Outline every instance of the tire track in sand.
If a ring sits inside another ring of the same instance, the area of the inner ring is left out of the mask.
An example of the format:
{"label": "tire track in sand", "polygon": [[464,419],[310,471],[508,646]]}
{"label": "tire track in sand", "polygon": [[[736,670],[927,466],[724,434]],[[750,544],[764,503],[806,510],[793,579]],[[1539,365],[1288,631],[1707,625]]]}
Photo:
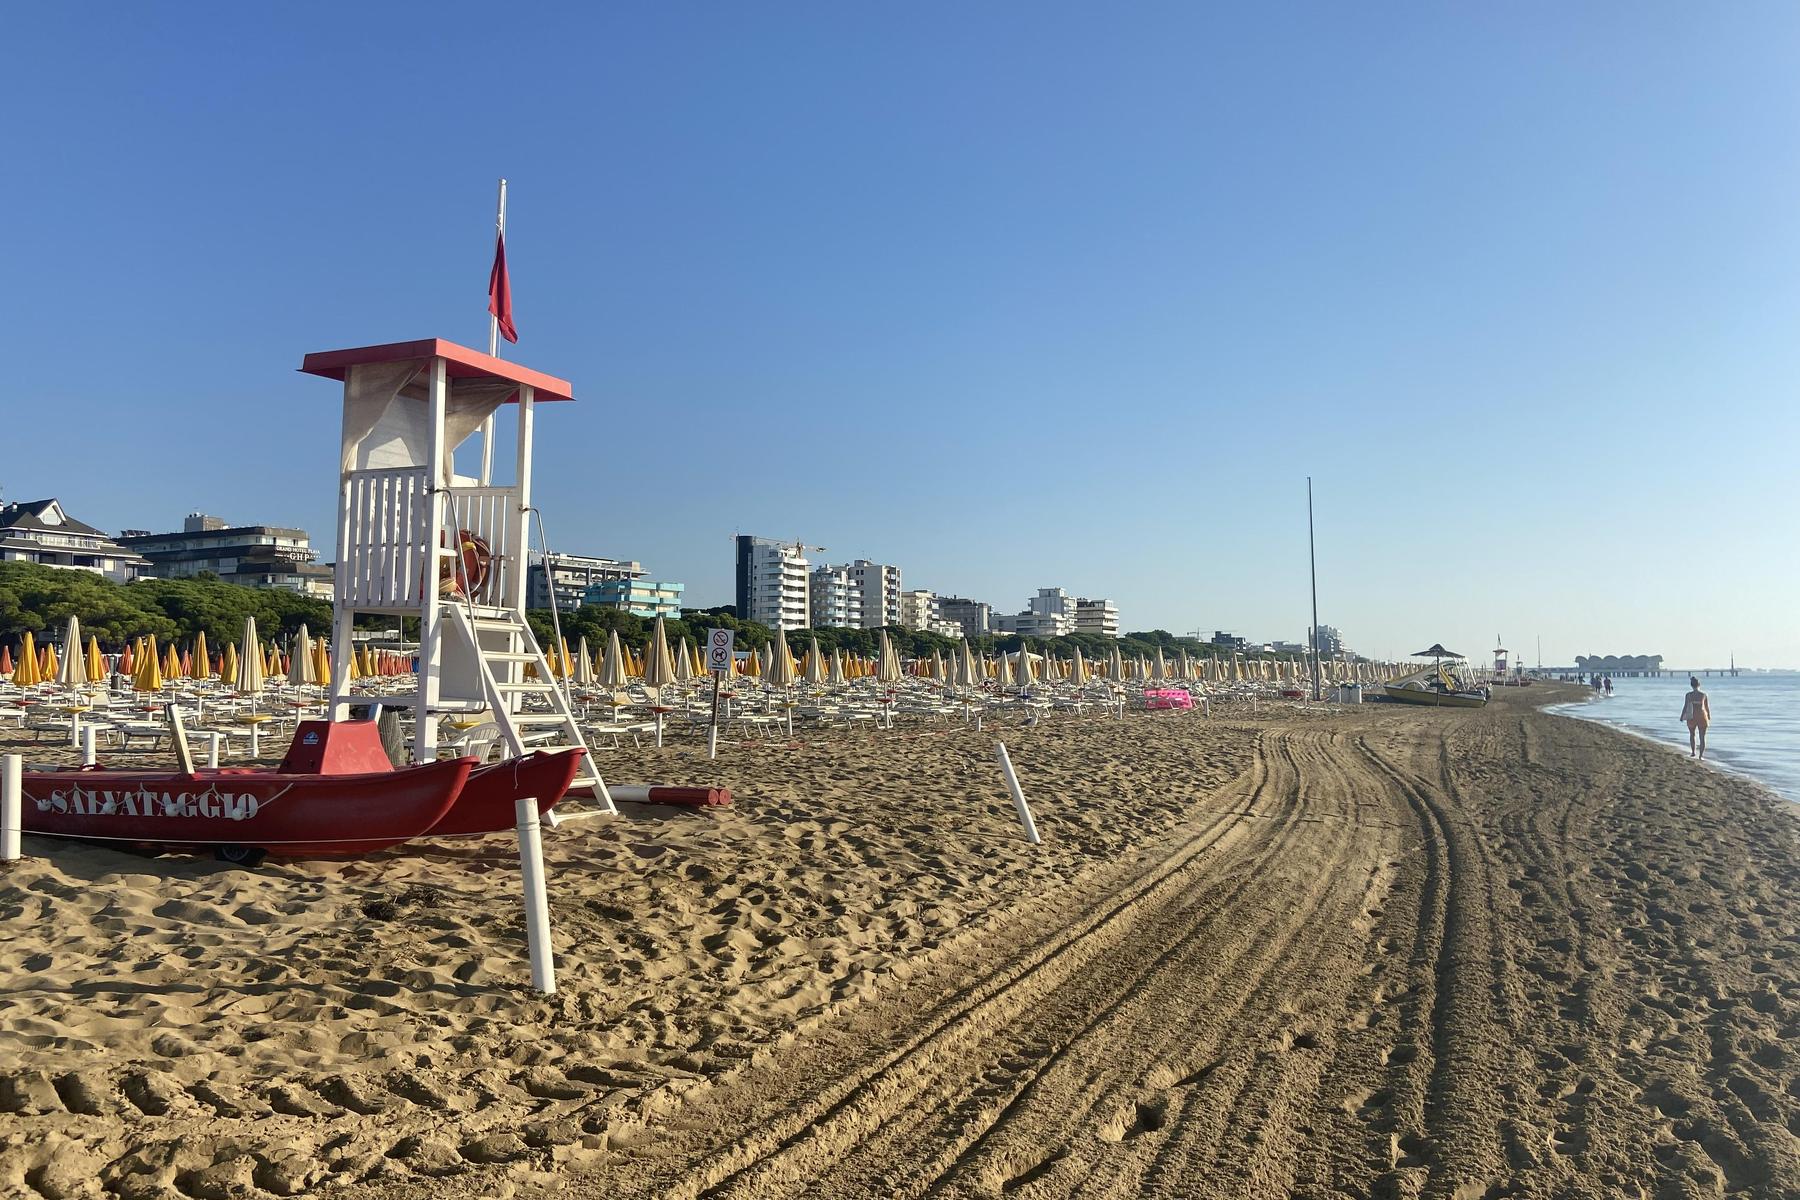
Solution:
{"label": "tire track in sand", "polygon": [[[1244,1112],[1220,1132],[1238,1144],[1257,1130],[1282,1132],[1250,1152],[1265,1171],[1303,1131],[1298,1116],[1314,1093],[1364,947],[1368,882],[1395,836],[1385,823],[1361,826],[1356,803],[1323,812],[1303,780],[1318,771],[1344,778],[1342,739],[1311,729],[1265,734],[1254,768],[1229,794],[1242,798],[1093,907],[1099,915],[1065,923],[1043,951],[951,982],[923,981],[854,1015],[837,1038],[816,1038],[814,1063],[790,1071],[823,1097],[786,1106],[758,1101],[755,1073],[682,1115],[689,1131],[729,1131],[709,1152],[678,1154],[690,1170],[638,1158],[583,1181],[596,1192],[716,1197],[847,1196],[1134,1194],[1147,1187],[1173,1195],[1235,1194],[1237,1170],[1217,1173],[1219,1140],[1200,1135],[1199,1110],[1234,1104]],[[857,1036],[897,1025],[903,1036],[869,1040]],[[1335,783],[1321,792],[1341,799],[1346,791]],[[1320,971],[1341,956],[1348,969]]]}

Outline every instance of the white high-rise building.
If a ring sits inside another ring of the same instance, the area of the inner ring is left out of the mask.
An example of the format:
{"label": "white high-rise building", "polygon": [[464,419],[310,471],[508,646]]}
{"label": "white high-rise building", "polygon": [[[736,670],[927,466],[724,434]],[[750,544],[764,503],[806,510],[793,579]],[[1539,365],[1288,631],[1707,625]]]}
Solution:
{"label": "white high-rise building", "polygon": [[750,535],[738,535],[736,539],[736,608],[740,618],[773,627],[780,625],[790,629],[808,627],[810,620],[809,591],[809,562],[798,545]]}
{"label": "white high-rise building", "polygon": [[1103,599],[1076,598],[1074,611],[1075,632],[1090,633],[1112,638],[1119,637],[1119,622],[1117,606],[1111,601]]}
{"label": "white high-rise building", "polygon": [[898,566],[879,564],[866,560],[857,560],[843,567],[859,594],[861,611],[861,628],[874,628],[902,625],[902,598],[901,571]]}
{"label": "white high-rise building", "polygon": [[847,569],[843,567],[822,566],[811,571],[809,582],[809,611],[812,626],[818,628],[860,628],[862,624],[861,592],[854,585]]}

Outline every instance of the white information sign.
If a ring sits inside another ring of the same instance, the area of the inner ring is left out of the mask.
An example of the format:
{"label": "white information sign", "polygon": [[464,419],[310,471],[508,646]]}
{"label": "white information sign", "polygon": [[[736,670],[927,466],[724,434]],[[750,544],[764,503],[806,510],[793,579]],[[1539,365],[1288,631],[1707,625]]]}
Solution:
{"label": "white information sign", "polygon": [[707,670],[714,672],[724,672],[730,669],[734,654],[734,631],[727,629],[714,629],[708,631]]}

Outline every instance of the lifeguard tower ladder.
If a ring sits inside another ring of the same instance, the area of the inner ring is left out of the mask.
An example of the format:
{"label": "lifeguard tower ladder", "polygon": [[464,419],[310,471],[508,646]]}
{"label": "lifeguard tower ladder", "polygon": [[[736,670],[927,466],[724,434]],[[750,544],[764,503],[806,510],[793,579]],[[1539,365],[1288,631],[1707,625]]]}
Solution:
{"label": "lifeguard tower ladder", "polygon": [[[413,757],[421,763],[436,759],[440,714],[490,710],[512,755],[585,745],[564,690],[557,685],[525,615],[531,503],[533,427],[537,402],[573,400],[570,383],[439,338],[307,354],[300,370],[344,382],[338,542],[335,584],[331,718],[344,720],[351,700],[352,629],[359,613],[416,618],[421,632],[417,692],[382,701],[414,710]],[[516,480],[510,487],[491,484],[491,417],[508,404],[517,411]],[[479,478],[455,473],[455,451],[479,432],[482,436]],[[464,545],[478,541],[488,549],[486,577],[474,570]],[[604,790],[590,761],[585,759],[573,787]],[[542,697],[548,707],[527,710],[526,696]]]}

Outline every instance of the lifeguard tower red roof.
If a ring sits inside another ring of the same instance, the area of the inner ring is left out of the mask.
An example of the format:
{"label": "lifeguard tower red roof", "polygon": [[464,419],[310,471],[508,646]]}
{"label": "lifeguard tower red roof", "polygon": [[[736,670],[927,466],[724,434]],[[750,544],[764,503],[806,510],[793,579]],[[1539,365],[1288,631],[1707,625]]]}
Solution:
{"label": "lifeguard tower red roof", "polygon": [[573,399],[572,386],[569,382],[446,340],[434,338],[305,354],[300,372],[343,381],[351,366],[441,357],[446,360],[447,375],[452,379],[487,378],[502,380],[533,388],[535,399],[541,401],[568,401]]}

